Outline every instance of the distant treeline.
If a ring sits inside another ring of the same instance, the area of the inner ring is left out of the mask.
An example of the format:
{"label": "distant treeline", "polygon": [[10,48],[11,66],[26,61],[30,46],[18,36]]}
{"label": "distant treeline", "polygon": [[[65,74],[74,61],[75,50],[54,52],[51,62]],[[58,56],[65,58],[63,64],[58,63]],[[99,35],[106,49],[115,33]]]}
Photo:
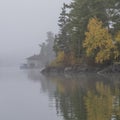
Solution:
{"label": "distant treeline", "polygon": [[84,64],[95,65],[103,65],[110,64],[114,62],[118,62],[120,59],[120,0],[71,0],[73,1],[69,4],[63,4],[58,23],[59,27],[59,33],[55,35],[53,48],[56,54],[56,59],[50,64],[53,66],[67,66]]}
{"label": "distant treeline", "polygon": [[54,39],[54,34],[53,33],[49,31],[48,33],[47,31],[47,38],[45,42],[39,45],[41,48],[40,53],[39,57],[40,55],[40,61],[42,65],[42,66],[46,66],[50,64],[55,58],[55,52],[53,50],[54,41],[55,37]]}

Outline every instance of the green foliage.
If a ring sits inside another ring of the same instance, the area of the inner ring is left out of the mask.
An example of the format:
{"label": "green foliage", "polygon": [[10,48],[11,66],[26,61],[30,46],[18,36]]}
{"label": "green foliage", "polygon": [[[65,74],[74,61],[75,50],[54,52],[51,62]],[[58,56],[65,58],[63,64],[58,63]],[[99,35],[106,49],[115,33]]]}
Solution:
{"label": "green foliage", "polygon": [[[119,59],[120,53],[119,54],[120,48],[120,42],[118,41],[119,37],[116,33],[119,33],[120,27],[120,13],[119,15],[120,9],[120,1],[118,0],[71,0],[73,1],[69,4],[63,4],[62,11],[59,18],[58,24],[60,29],[59,30],[59,34],[56,35],[54,43],[54,49],[57,56],[60,51],[64,51],[65,55],[65,60],[64,62],[71,60],[68,56],[72,56],[71,57],[73,61],[68,63],[71,64],[77,64],[79,59],[80,60],[84,58],[87,58],[86,54],[86,50],[87,50],[87,54],[91,60],[94,58],[95,62],[99,63],[103,63],[108,60]],[[90,25],[89,20],[91,20],[94,16],[96,20]],[[86,32],[87,30],[88,28],[88,32]]]}
{"label": "green foliage", "polygon": [[59,19],[58,23],[59,22],[58,24],[60,28],[60,30],[59,34],[55,36],[54,49],[56,53],[60,51],[64,51],[66,53],[70,51],[70,41],[69,36],[67,30],[68,19],[67,15],[66,4],[63,4],[62,11],[60,15]]}
{"label": "green foliage", "polygon": [[115,57],[113,58],[118,59],[119,62],[120,58],[120,31],[117,31],[119,32],[115,35],[115,39],[114,43],[116,47],[115,52],[114,50]]}

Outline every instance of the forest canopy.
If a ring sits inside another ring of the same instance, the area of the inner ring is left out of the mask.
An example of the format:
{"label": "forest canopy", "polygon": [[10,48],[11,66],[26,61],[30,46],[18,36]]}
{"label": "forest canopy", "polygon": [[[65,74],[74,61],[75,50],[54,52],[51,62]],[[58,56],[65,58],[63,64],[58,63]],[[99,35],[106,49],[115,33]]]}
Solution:
{"label": "forest canopy", "polygon": [[91,64],[110,64],[114,62],[119,61],[120,55],[120,0],[71,0],[73,1],[69,4],[64,3],[62,7],[62,10],[58,21],[59,29],[59,33],[55,35],[54,48],[54,50],[56,54],[56,60],[54,61],[55,65],[56,63],[61,64],[65,66],[69,65],[84,64],[82,63]]}

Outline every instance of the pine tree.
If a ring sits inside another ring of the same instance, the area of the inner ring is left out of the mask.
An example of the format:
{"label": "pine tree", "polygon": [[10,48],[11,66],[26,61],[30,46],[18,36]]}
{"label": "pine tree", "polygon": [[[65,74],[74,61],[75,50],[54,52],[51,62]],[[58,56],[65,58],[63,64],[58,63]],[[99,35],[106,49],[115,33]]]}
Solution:
{"label": "pine tree", "polygon": [[56,35],[55,40],[54,50],[57,52],[60,51],[65,51],[63,52],[68,53],[70,51],[70,47],[69,44],[70,46],[70,41],[69,36],[67,30],[68,17],[67,16],[66,5],[64,2],[62,9],[62,11],[60,15],[58,23],[60,30],[58,35]]}

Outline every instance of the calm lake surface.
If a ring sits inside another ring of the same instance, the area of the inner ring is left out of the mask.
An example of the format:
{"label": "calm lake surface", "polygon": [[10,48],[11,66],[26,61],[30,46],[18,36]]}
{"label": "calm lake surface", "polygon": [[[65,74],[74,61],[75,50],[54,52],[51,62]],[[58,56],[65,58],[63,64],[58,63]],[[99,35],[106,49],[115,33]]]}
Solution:
{"label": "calm lake surface", "polygon": [[71,75],[73,76],[65,75],[50,75],[44,76],[40,74],[39,70],[21,70],[18,68],[0,68],[0,120],[120,120],[120,76],[119,74],[104,76],[100,76],[96,74],[89,74]]}

